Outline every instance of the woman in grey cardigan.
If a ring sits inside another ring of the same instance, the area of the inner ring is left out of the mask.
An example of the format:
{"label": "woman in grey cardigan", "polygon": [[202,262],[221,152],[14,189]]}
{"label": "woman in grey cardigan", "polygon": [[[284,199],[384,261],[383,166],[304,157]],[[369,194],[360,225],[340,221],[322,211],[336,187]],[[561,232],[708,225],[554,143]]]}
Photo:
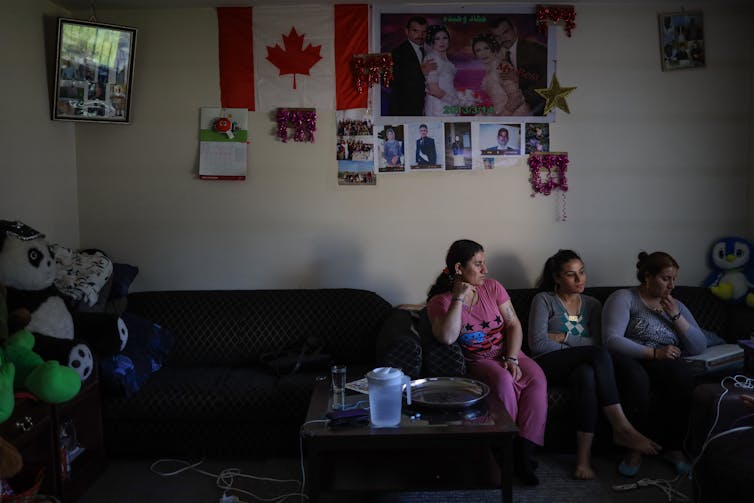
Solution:
{"label": "woman in grey cardigan", "polygon": [[[640,286],[615,291],[606,300],[603,312],[603,330],[604,344],[616,357],[623,356],[615,360],[619,381],[627,383],[622,389],[624,402],[639,405],[648,412],[650,395],[655,395],[658,409],[651,418],[667,453],[665,457],[674,467],[678,475],[690,472],[690,465],[683,451],[683,442],[688,426],[694,381],[691,370],[681,356],[701,354],[706,348],[706,338],[692,315],[683,303],[674,298],[671,293],[674,288],[679,266],[673,257],[664,252],[658,251],[649,254],[642,252],[638,255],[637,274]],[[622,472],[637,473],[641,461],[640,453],[635,452],[621,464]]]}
{"label": "woman in grey cardigan", "polygon": [[574,399],[574,408],[576,412],[577,438],[576,467],[573,476],[578,479],[591,479],[595,476],[590,461],[591,448],[599,411],[603,411],[613,430],[613,440],[618,445],[647,454],[655,454],[660,447],[636,430],[626,417],[620,402],[611,357],[605,348],[596,345],[600,337],[601,305],[597,299],[583,294],[586,278],[583,262],[577,254],[570,250],[560,250],[547,260],[537,286],[541,291],[533,298],[529,317],[528,342],[532,354],[543,370],[549,382],[570,382]]}

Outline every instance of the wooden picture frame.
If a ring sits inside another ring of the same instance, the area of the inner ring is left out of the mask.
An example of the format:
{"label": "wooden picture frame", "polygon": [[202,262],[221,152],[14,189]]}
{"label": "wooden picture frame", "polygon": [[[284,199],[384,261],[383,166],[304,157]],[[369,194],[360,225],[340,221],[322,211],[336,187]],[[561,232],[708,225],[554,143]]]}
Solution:
{"label": "wooden picture frame", "polygon": [[131,94],[137,30],[133,28],[88,21],[58,18],[58,32],[55,83],[52,111],[52,120],[122,123],[129,123],[131,119]]}
{"label": "wooden picture frame", "polygon": [[661,66],[663,71],[705,67],[705,49],[703,15],[701,11],[666,13],[659,14],[658,19],[660,48]]}

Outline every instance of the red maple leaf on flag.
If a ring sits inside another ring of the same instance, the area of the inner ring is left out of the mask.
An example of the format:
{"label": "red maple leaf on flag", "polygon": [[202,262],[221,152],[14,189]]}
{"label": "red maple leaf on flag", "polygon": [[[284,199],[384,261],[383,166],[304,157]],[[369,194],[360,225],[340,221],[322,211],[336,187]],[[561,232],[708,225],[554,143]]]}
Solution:
{"label": "red maple leaf on flag", "polygon": [[288,35],[281,34],[284,43],[285,49],[281,48],[278,43],[273,47],[267,46],[267,60],[269,61],[279,69],[279,75],[293,74],[293,89],[296,89],[296,74],[310,75],[309,71],[318,61],[322,59],[320,55],[321,45],[315,46],[310,44],[305,48],[303,47],[305,34],[299,35],[296,31],[295,27],[292,27]]}

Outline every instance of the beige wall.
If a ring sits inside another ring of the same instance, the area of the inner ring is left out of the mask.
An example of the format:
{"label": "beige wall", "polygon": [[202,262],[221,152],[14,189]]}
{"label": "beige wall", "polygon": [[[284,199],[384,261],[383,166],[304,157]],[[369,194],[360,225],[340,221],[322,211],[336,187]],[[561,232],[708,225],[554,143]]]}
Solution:
{"label": "beige wall", "polygon": [[[698,285],[707,274],[706,253],[713,238],[727,234],[752,234],[750,190],[752,186],[752,10],[741,16],[741,8],[704,4],[708,66],[703,70],[660,72],[656,13],[677,10],[679,6],[578,4],[577,26],[571,39],[558,29],[558,74],[561,84],[579,87],[568,99],[572,114],[559,113],[551,129],[552,149],[570,152],[567,222],[557,222],[559,197],[531,197],[526,165],[489,172],[453,173],[416,173],[380,177],[376,187],[339,187],[336,182],[334,111],[320,109],[316,144],[282,144],[274,138],[275,125],[266,111],[250,113],[249,170],[245,182],[208,182],[195,179],[199,107],[219,105],[216,16],[213,9],[98,11],[99,20],[139,28],[131,126],[84,124],[76,125],[75,148],[77,162],[81,247],[101,247],[116,259],[142,268],[133,289],[355,287],[377,291],[392,303],[421,301],[441,266],[450,241],[465,236],[485,244],[491,273],[509,287],[532,286],[545,258],[559,247],[571,247],[583,253],[593,285],[632,284],[636,254],[642,249],[670,251],[681,262],[681,283]],[[65,124],[48,124],[59,138],[71,139]]]}
{"label": "beige wall", "polygon": [[56,31],[55,18],[67,12],[46,1],[32,0],[21,2],[0,0],[0,68],[4,69],[0,83],[0,177],[0,219],[21,220],[46,234],[51,241],[73,247],[79,246],[79,225],[75,155],[75,126],[69,122],[55,122],[50,120],[49,68],[53,68]]}

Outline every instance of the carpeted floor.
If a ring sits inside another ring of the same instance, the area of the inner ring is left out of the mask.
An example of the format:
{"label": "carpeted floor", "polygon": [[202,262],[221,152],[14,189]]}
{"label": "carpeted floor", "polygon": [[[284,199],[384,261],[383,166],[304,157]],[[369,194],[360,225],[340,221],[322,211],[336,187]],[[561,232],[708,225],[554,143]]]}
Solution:
{"label": "carpeted floor", "polygon": [[[292,458],[275,458],[265,460],[237,461],[207,460],[190,470],[185,463],[163,461],[155,469],[165,475],[155,474],[149,467],[156,460],[128,459],[111,460],[107,471],[79,501],[83,503],[148,503],[152,502],[219,503],[223,494],[216,481],[217,475],[225,469],[237,467],[239,475],[225,481],[234,488],[251,492],[262,498],[272,498],[286,494],[293,494],[283,501],[291,503],[307,500],[296,494],[301,476],[299,460]],[[612,485],[633,482],[617,474],[615,454],[595,456],[594,462],[597,478],[591,481],[578,481],[571,478],[573,456],[567,454],[545,453],[538,456],[540,464],[537,474],[542,482],[537,487],[524,487],[516,482],[514,488],[514,503],[585,503],[589,502],[624,503],[632,502],[651,503],[668,502],[668,498],[659,488],[650,486],[623,492],[614,491]],[[501,497],[499,490],[469,490],[463,491],[383,493],[379,494],[329,493],[323,495],[322,502],[329,503],[371,502],[376,503],[484,503],[499,502]],[[673,474],[669,466],[657,458],[644,459],[642,470],[637,478],[672,479]],[[692,482],[686,477],[672,485],[690,498]],[[256,498],[238,491],[228,491],[242,502],[255,502]],[[290,482],[274,482],[269,479],[284,479]],[[262,479],[251,479],[247,475],[253,475]],[[684,501],[677,497],[671,501]]]}

